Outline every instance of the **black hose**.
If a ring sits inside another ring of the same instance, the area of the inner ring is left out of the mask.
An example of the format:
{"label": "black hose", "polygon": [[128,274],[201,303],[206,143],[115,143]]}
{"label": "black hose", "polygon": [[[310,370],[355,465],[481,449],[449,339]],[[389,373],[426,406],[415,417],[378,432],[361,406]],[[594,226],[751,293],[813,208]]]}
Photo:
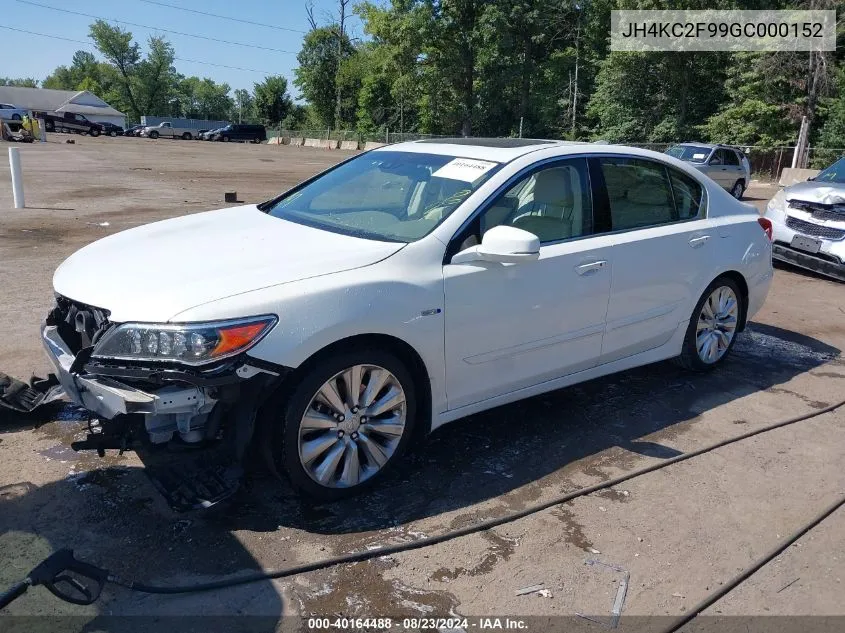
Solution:
{"label": "black hose", "polygon": [[501,517],[489,519],[476,524],[414,541],[340,556],[277,571],[256,573],[214,582],[180,586],[154,586],[113,578],[110,581],[140,592],[159,594],[175,594],[208,591],[273,579],[279,579],[349,563],[365,561],[385,556],[428,547],[458,538],[491,529],[581,497],[616,486],[626,481],[758,435],[831,412],[845,405],[845,399],[822,409],[790,418],[710,445],[663,461],[609,480],[568,493],[549,501],[543,502]]}
{"label": "black hose", "polygon": [[828,507],[809,523],[778,544],[774,549],[758,560],[750,567],[739,574],[715,592],[708,596],[687,613],[680,617],[672,624],[660,632],[663,633],[674,633],[704,611],[726,595],[783,552],[800,538],[827,518],[845,504],[845,495]]}

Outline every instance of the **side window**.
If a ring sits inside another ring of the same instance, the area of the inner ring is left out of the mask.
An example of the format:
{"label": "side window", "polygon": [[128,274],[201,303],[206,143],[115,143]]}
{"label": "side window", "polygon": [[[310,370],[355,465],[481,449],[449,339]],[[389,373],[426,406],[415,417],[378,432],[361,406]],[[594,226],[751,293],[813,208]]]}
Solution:
{"label": "side window", "polygon": [[704,217],[704,207],[703,188],[692,178],[681,172],[671,168],[667,168],[670,177],[675,204],[677,208],[679,219],[684,220],[695,219]]}
{"label": "side window", "polygon": [[600,159],[608,194],[613,231],[632,229],[668,223],[678,220],[678,215],[673,202],[672,192],[665,168],[662,164],[640,159],[621,157],[608,157]]}
{"label": "side window", "polygon": [[557,162],[522,178],[500,195],[481,217],[480,231],[482,235],[493,227],[505,225],[523,229],[537,236],[543,244],[592,234],[592,203],[586,158],[579,158]]}
{"label": "side window", "polygon": [[732,166],[739,166],[740,162],[738,157],[735,151],[731,150],[723,150],[725,158],[725,164]]}
{"label": "side window", "polygon": [[722,150],[715,150],[709,162],[710,165],[724,165],[724,154]]}

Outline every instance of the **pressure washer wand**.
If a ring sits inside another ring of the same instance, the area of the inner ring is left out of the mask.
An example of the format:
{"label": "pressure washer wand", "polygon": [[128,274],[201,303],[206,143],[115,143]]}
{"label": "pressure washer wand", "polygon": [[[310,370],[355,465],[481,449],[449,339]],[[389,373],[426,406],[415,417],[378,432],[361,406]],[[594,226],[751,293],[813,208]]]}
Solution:
{"label": "pressure washer wand", "polygon": [[31,587],[43,585],[58,598],[74,604],[87,605],[97,600],[106,581],[112,580],[109,572],[74,558],[73,551],[69,549],[62,549],[52,554],[33,569],[25,579],[15,585],[0,596],[0,610],[22,595]]}

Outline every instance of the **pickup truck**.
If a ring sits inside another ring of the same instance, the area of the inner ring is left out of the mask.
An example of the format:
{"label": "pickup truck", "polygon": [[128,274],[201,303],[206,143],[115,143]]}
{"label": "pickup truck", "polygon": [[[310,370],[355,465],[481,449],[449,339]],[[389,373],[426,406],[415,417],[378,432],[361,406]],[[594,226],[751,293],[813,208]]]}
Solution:
{"label": "pickup truck", "polygon": [[174,127],[171,122],[163,122],[155,126],[148,126],[143,128],[140,135],[143,137],[148,137],[152,139],[156,139],[160,137],[181,138],[187,140],[191,140],[196,134],[196,130],[189,128],[184,128]]}
{"label": "pickup truck", "polygon": [[93,122],[87,119],[84,115],[70,112],[57,113],[35,112],[32,114],[37,118],[43,118],[46,132],[73,132],[83,134],[89,134],[93,137],[99,136],[103,130],[102,126],[98,123]]}

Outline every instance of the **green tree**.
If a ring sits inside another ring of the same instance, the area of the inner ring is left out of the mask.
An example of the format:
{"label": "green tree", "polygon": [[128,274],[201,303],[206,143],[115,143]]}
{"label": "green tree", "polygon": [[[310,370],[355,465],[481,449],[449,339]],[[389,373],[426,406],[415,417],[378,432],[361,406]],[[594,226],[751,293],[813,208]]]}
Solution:
{"label": "green tree", "polygon": [[250,121],[256,118],[254,107],[254,99],[252,95],[248,90],[242,89],[238,89],[234,91],[231,119],[240,121]]}
{"label": "green tree", "polygon": [[277,124],[285,119],[292,107],[292,101],[287,91],[287,80],[281,76],[268,76],[263,82],[254,84],[254,106],[257,117],[268,125]]}
{"label": "green tree", "polygon": [[113,26],[102,20],[98,20],[90,26],[89,35],[98,51],[116,68],[120,78],[120,89],[123,97],[129,105],[130,115],[134,120],[139,120],[141,115],[146,113],[142,111],[135,93],[134,80],[141,57],[140,46],[134,42],[131,32],[126,31],[117,26]]}
{"label": "green tree", "polygon": [[[321,127],[332,127],[335,122],[338,71],[339,67],[338,58],[336,26],[314,28],[305,36],[302,47],[297,56],[298,66],[294,71],[295,75],[294,84],[300,91],[302,95],[313,107]],[[344,35],[342,47],[346,59],[354,57],[355,50],[348,36]],[[351,112],[341,112],[341,119],[345,122],[353,121],[354,107]],[[355,65],[356,61],[353,59],[347,63]]]}
{"label": "green tree", "polygon": [[5,86],[25,87],[36,88],[38,87],[38,81],[33,78],[20,78],[0,77],[0,85]]}

